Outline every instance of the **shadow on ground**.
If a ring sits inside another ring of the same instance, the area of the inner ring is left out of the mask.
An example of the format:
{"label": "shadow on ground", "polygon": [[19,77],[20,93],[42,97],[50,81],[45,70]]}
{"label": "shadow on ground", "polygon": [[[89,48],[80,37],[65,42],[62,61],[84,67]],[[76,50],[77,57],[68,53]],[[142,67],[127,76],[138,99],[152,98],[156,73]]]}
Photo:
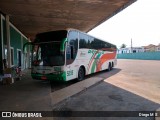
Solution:
{"label": "shadow on ground", "polygon": [[[105,79],[110,77],[116,74],[121,71],[121,69],[115,68],[113,68],[112,71],[108,71],[106,70],[99,72],[89,75],[85,76],[85,77],[84,81],[85,80],[88,78],[96,77],[100,77]],[[54,82],[56,81],[51,82],[51,92],[53,92],[61,89],[69,86],[77,83],[79,82],[81,82],[76,79],[73,80],[65,82]]]}
{"label": "shadow on ground", "polygon": [[[31,110],[51,110],[51,102],[50,95],[51,91],[53,91],[61,89],[70,85],[75,84],[79,81],[75,80],[64,83],[58,83],[50,84],[50,82],[49,81],[33,80],[30,75],[30,70],[24,70],[23,73],[22,80],[18,81],[15,81],[15,83],[10,85],[0,85],[0,110],[14,110],[18,111]],[[108,77],[115,74],[121,70],[118,69],[114,69],[110,72],[104,71],[91,75],[87,76],[86,79],[91,77],[98,76],[102,76],[103,74],[107,74],[108,76]],[[104,79],[106,77],[105,75]]]}
{"label": "shadow on ground", "polygon": [[[160,107],[160,104],[155,103],[149,100],[137,95],[125,90],[111,84],[107,83],[104,81],[102,82],[96,86],[89,89],[82,94],[78,94],[65,101],[57,106],[53,108],[53,111],[71,111],[70,114],[71,117],[65,118],[63,117],[55,118],[56,120],[61,118],[61,120],[71,119],[73,120],[77,119],[75,120],[98,120],[96,119],[105,120],[153,120],[156,118],[152,117],[138,117],[139,113],[147,111],[149,111],[153,112]],[[87,111],[97,111],[96,115],[97,115],[102,113],[102,111],[114,111],[109,115],[112,117],[91,117],[94,116],[95,116],[95,112],[91,113],[90,112],[91,116],[89,117],[86,117],[81,114],[81,112],[86,113],[87,116]],[[134,110],[135,111],[139,111],[135,116],[127,117],[125,117],[125,111],[130,111],[129,114],[132,114]],[[77,118],[71,116],[74,116],[74,111],[81,111]],[[113,117],[117,115],[118,115],[119,110],[120,111],[122,111],[121,116],[123,117]]]}
{"label": "shadow on ground", "polygon": [[28,70],[24,71],[22,78],[23,79],[19,81],[15,81],[15,83],[10,85],[0,85],[0,110],[3,111],[26,111],[47,110],[51,110],[50,93],[51,89],[50,88],[50,84],[49,82],[39,81],[33,80],[30,76],[30,71],[26,71]]}

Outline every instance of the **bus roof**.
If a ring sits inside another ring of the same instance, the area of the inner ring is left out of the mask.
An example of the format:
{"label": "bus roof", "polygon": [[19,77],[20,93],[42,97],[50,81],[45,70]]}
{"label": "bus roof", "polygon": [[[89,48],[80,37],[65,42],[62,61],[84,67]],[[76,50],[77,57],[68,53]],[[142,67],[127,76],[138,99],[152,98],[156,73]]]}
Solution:
{"label": "bus roof", "polygon": [[[117,46],[109,42],[98,38],[88,34],[79,30],[72,28],[67,28],[67,29],[52,31],[46,32],[37,34],[36,37],[36,38],[34,42],[34,43],[41,42],[47,42],[56,40],[55,35],[56,34],[57,37],[58,35],[58,38],[62,38],[66,37],[68,32],[70,31],[74,31],[74,30],[87,35],[89,36],[97,39],[108,43],[112,45]],[[54,32],[55,34],[53,34]]]}
{"label": "bus roof", "polygon": [[67,30],[58,30],[56,31],[51,31],[37,34],[36,37],[34,41],[34,43],[45,42],[56,41],[60,40],[59,41],[66,37],[67,35]]}

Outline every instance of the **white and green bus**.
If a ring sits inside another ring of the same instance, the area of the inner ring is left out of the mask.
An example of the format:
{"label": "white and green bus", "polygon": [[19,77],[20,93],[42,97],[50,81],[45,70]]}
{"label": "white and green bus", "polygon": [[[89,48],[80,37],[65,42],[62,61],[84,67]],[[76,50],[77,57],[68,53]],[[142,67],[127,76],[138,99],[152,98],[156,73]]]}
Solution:
{"label": "white and green bus", "polygon": [[31,71],[31,75],[33,79],[47,80],[56,81],[67,81],[72,80],[77,78],[79,80],[83,80],[85,76],[93,73],[108,69],[109,70],[110,70],[115,66],[117,61],[116,56],[116,46],[110,43],[103,41],[80,31],[72,29],[69,29],[65,30],[61,30],[48,32],[37,34],[35,40],[29,44],[33,45],[32,46],[32,61],[31,65],[32,67]]}

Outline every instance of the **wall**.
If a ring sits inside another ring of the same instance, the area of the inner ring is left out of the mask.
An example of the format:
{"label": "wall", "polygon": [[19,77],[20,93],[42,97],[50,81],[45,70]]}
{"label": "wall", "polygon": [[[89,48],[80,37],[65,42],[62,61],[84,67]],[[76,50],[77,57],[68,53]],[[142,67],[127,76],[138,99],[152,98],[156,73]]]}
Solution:
{"label": "wall", "polygon": [[14,65],[18,65],[17,60],[17,49],[21,50],[21,34],[18,33],[14,28],[10,26],[10,44],[12,48],[13,46],[14,50]]}
{"label": "wall", "polygon": [[[14,56],[13,60],[14,66],[17,66],[18,64],[18,56],[17,51],[21,51],[21,65],[22,69],[28,68],[29,66],[30,65],[25,62],[23,61],[27,59],[25,58],[29,56],[25,56],[23,53],[23,44],[27,42],[28,42],[27,36],[26,38],[12,23],[9,23],[10,33],[10,48],[11,46],[14,50]],[[5,53],[5,49],[7,45],[6,36],[6,25],[4,16],[0,14],[1,16],[0,20],[3,22],[0,22],[0,26],[3,26],[1,27],[0,28],[1,32],[0,37],[0,47],[1,48],[3,49],[2,50],[0,48],[0,52],[0,60],[2,64],[2,61],[5,57],[6,59]],[[3,52],[1,51],[3,50],[4,51]],[[0,73],[2,73],[1,70]],[[28,47],[27,50],[28,52]]]}
{"label": "wall", "polygon": [[160,52],[142,52],[144,53],[140,52],[142,53],[133,53],[121,54],[117,54],[117,59],[135,59],[148,60],[160,60]]}
{"label": "wall", "polygon": [[[3,43],[2,38],[3,35],[1,34],[3,34],[1,30],[0,32],[0,73],[3,73],[3,61],[2,63],[3,57],[3,48],[1,47]],[[2,27],[2,22],[1,17],[3,16],[0,16],[0,29],[2,29],[3,25]]]}
{"label": "wall", "polygon": [[[23,64],[23,67],[24,69],[29,67],[28,59],[29,61],[28,57],[29,53],[28,55],[29,46],[26,46],[23,54],[23,62],[22,60]],[[22,37],[22,45],[23,45],[29,41],[24,37]]]}

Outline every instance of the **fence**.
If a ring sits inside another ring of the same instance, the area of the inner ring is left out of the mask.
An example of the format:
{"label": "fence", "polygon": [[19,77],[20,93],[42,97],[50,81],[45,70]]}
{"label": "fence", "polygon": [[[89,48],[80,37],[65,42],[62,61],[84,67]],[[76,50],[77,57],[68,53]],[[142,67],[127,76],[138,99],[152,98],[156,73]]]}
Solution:
{"label": "fence", "polygon": [[117,59],[133,59],[148,60],[160,60],[160,52],[141,52],[139,53],[129,53],[121,54],[117,54]]}

